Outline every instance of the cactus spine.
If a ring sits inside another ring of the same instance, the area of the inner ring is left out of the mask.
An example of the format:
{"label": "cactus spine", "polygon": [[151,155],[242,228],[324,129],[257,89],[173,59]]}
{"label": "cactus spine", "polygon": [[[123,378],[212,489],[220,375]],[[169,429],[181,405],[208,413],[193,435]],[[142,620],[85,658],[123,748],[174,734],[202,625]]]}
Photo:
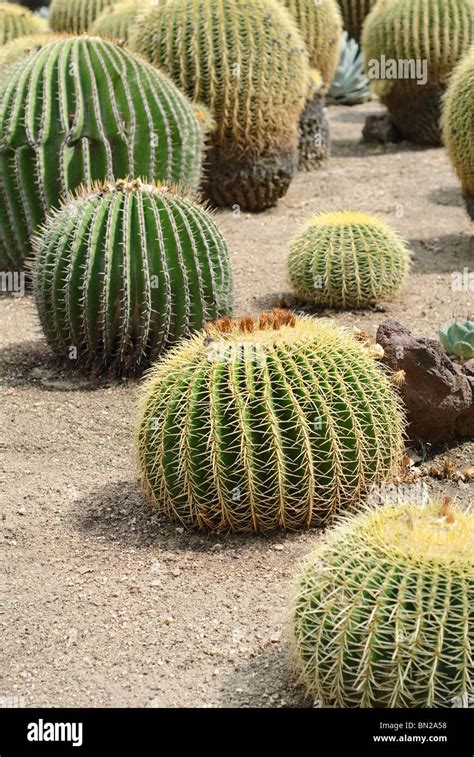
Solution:
{"label": "cactus spine", "polygon": [[53,31],[66,33],[79,34],[89,31],[90,27],[97,17],[108,6],[119,2],[119,0],[52,0],[50,11],[50,26]]}
{"label": "cactus spine", "polygon": [[[420,144],[439,145],[441,141],[440,130],[440,101],[451,73],[456,64],[474,42],[474,0],[419,0],[415,3],[411,0],[386,0],[375,5],[364,25],[363,46],[368,74],[374,89],[388,109],[397,128],[404,137]],[[418,83],[416,75],[423,81],[423,72],[416,74],[417,63],[426,61],[426,83]],[[393,70],[382,71],[383,56]]]}
{"label": "cactus spine", "polygon": [[288,262],[290,280],[298,296],[320,306],[355,308],[367,306],[391,298],[401,289],[409,269],[410,259],[408,251],[396,232],[380,219],[364,213],[341,212],[319,214],[312,217],[304,228],[290,244]]}
{"label": "cactus spine", "polygon": [[299,673],[309,696],[321,706],[350,707],[439,707],[468,706],[474,681],[474,513],[458,511],[445,503],[388,505],[345,520],[326,536],[307,561],[297,581],[293,610],[294,644]]}
{"label": "cactus spine", "polygon": [[375,4],[376,0],[338,0],[343,14],[344,26],[348,33],[349,37],[354,39],[358,44],[362,35],[362,29],[365,19]]}
{"label": "cactus spine", "polygon": [[43,20],[36,16],[29,10],[16,4],[5,2],[0,2],[0,46],[12,40],[26,35],[39,34],[46,31],[46,24]]}
{"label": "cactus spine", "polygon": [[239,204],[242,209],[258,210],[273,205],[286,191],[297,166],[298,121],[305,104],[309,83],[309,67],[304,43],[292,18],[277,0],[173,0],[149,10],[142,19],[131,42],[131,46],[167,73],[192,100],[209,108],[216,122],[216,130],[211,136],[205,190],[215,204],[225,206]]}
{"label": "cactus spine", "polygon": [[113,39],[120,40],[128,43],[133,32],[133,26],[142,12],[151,6],[151,0],[127,0],[129,1],[107,6],[103,12],[97,17],[91,27],[91,34]]}
{"label": "cactus spine", "polygon": [[49,208],[57,206],[60,198],[83,183],[133,175],[149,180],[160,180],[179,184],[194,190],[199,184],[203,147],[203,132],[190,104],[165,75],[114,43],[91,37],[69,37],[52,42],[16,65],[8,76],[0,105],[0,262],[3,268],[17,269],[30,250],[30,237],[38,225],[43,222]]}
{"label": "cactus spine", "polygon": [[403,420],[393,390],[367,346],[327,321],[295,316],[287,311],[272,311],[257,318],[223,319],[180,345],[154,367],[145,385],[137,427],[138,458],[144,489],[153,506],[186,526],[241,532],[264,532],[279,528],[292,530],[322,525],[330,521],[338,511],[354,507],[374,483],[391,474],[401,458]]}
{"label": "cactus spine", "polygon": [[205,322],[229,313],[231,306],[231,280],[226,244],[209,215],[204,209],[165,186],[144,184],[136,180],[99,186],[70,198],[62,208],[52,213],[36,238],[35,293],[41,323],[49,343],[59,356],[72,358],[96,370],[107,369],[116,373],[129,373],[141,370],[167,346],[201,328]]}
{"label": "cactus spine", "polygon": [[474,49],[463,58],[454,71],[444,98],[442,121],[443,140],[454,168],[461,182],[463,196],[465,200],[466,208],[470,218],[474,221],[474,110],[473,106],[474,88]]}

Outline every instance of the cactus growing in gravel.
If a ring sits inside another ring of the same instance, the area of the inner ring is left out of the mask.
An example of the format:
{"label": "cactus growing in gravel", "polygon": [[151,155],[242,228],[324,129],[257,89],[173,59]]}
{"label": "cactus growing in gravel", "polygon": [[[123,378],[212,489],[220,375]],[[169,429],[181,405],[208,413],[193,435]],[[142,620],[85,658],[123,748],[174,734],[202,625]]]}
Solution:
{"label": "cactus growing in gravel", "polygon": [[366,17],[375,4],[376,0],[338,0],[340,6],[342,11],[344,26],[347,31],[349,37],[354,39],[358,44],[361,37],[363,25]]}
{"label": "cactus growing in gravel", "polygon": [[[439,145],[441,141],[440,128],[440,102],[453,68],[474,42],[474,0],[419,0],[415,3],[411,0],[385,0],[374,6],[364,25],[363,46],[368,74],[376,93],[387,107],[392,119],[401,135],[419,144]],[[419,66],[425,62],[427,67],[424,72]]]}
{"label": "cactus growing in gravel", "polygon": [[442,326],[439,332],[440,341],[447,353],[451,355],[454,355],[462,360],[469,360],[474,358],[474,319],[463,322],[457,321],[449,321]]}
{"label": "cactus growing in gravel", "polygon": [[6,2],[0,2],[0,46],[14,39],[27,35],[38,34],[46,31],[46,25],[44,21],[27,9],[19,5],[13,4]]}
{"label": "cactus growing in gravel", "polygon": [[151,7],[151,0],[127,0],[114,5],[109,5],[96,19],[91,27],[91,34],[113,39],[121,40],[128,43],[133,30],[133,26],[140,14],[149,7]]}
{"label": "cactus growing in gravel", "polygon": [[308,695],[321,706],[350,707],[443,707],[466,706],[473,693],[474,677],[474,513],[454,509],[446,499],[442,504],[388,504],[348,518],[327,534],[307,561],[297,580],[293,610],[294,644],[299,673]]}
{"label": "cactus growing in gravel", "polygon": [[456,172],[460,180],[467,211],[471,219],[474,220],[474,111],[473,107],[474,97],[474,48],[461,61],[453,72],[444,100],[442,118],[443,141]]}
{"label": "cactus growing in gravel", "polygon": [[177,347],[153,368],[145,385],[137,427],[138,456],[144,490],[153,506],[184,525],[240,532],[264,532],[279,528],[293,530],[326,524],[339,511],[355,507],[374,484],[393,472],[401,456],[403,421],[392,386],[375,361],[370,347],[331,323],[276,310],[256,318],[223,319]]}
{"label": "cactus growing in gravel", "polygon": [[84,37],[69,37],[52,42],[14,66],[6,78],[0,104],[0,266],[4,269],[17,269],[30,250],[30,236],[44,219],[49,208],[57,206],[61,197],[84,182],[111,180],[115,177],[134,176],[180,184],[192,190],[197,188],[200,178],[204,136],[191,105],[166,76],[118,45],[98,38]]}
{"label": "cactus growing in gravel", "polygon": [[49,20],[52,31],[79,34],[89,31],[92,24],[106,7],[120,2],[120,0],[54,0],[51,4]]}
{"label": "cactus growing in gravel", "polygon": [[307,54],[302,37],[288,11],[276,0],[180,0],[171,0],[153,8],[142,17],[131,40],[131,46],[168,74],[191,99],[208,107],[218,126],[211,136],[204,190],[214,203],[221,206],[239,205],[242,209],[259,210],[272,206],[286,192],[297,167],[298,122],[308,94],[310,73]]}
{"label": "cactus growing in gravel", "polygon": [[365,102],[371,98],[369,83],[368,79],[364,72],[364,64],[362,55],[356,42],[354,39],[348,39],[347,32],[344,32],[342,39],[340,60],[337,70],[327,94],[327,100],[330,104],[353,105]]}
{"label": "cactus growing in gravel", "polygon": [[162,185],[148,185],[135,180],[115,182],[80,192],[51,214],[35,240],[36,256],[34,271],[36,299],[41,323],[49,343],[58,355],[71,358],[96,370],[107,369],[116,373],[128,373],[141,370],[167,346],[201,328],[206,321],[229,313],[231,306],[231,281],[226,244],[209,215],[204,209],[179,193]]}
{"label": "cactus growing in gravel", "polygon": [[288,262],[290,279],[298,297],[320,306],[355,308],[367,306],[392,297],[400,290],[408,273],[410,262],[409,253],[398,234],[379,218],[367,214],[350,212],[320,213],[312,217],[304,228],[290,244]]}

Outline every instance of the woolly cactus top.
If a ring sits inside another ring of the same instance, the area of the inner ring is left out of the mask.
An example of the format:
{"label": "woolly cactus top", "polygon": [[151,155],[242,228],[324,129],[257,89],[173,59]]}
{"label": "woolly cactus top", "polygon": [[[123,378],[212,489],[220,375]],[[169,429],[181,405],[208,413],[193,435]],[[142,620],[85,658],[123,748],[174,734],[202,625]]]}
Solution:
{"label": "woolly cactus top", "polygon": [[[446,82],[453,68],[474,41],[474,0],[391,0],[384,0],[384,2],[377,2],[365,21],[362,44],[367,65],[371,59],[380,60],[383,54],[387,60],[407,60],[428,61],[428,82],[437,84]],[[386,92],[393,86],[393,80],[382,80],[374,82],[376,90],[381,93]]]}

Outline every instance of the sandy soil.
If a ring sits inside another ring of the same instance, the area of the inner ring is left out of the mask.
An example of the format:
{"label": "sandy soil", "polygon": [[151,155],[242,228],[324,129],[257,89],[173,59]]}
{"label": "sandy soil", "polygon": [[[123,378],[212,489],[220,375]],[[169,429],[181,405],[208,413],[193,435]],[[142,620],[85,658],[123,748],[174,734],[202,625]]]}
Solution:
{"label": "sandy soil", "polygon": [[[138,492],[132,458],[132,424],[138,387],[137,382],[97,382],[71,375],[56,366],[38,329],[31,295],[20,299],[0,297],[2,434],[1,439],[2,530],[6,588],[1,619],[4,658],[0,695],[19,696],[30,706],[304,706],[301,689],[294,683],[285,634],[288,587],[300,559],[318,538],[316,533],[260,538],[213,537],[187,533],[153,516]],[[440,323],[454,315],[465,316],[474,311],[474,292],[452,292],[451,273],[474,267],[474,241],[455,178],[443,149],[416,149],[404,144],[385,147],[359,144],[364,117],[378,108],[370,105],[332,109],[333,156],[324,171],[299,175],[279,207],[262,215],[219,213],[216,220],[229,242],[235,274],[237,314],[255,312],[289,298],[285,267],[287,243],[310,212],[322,209],[358,208],[378,213],[400,230],[414,251],[414,269],[400,301],[366,312],[335,314],[338,322],[356,324],[373,334],[383,317],[396,317],[420,335],[435,336]],[[474,462],[474,443],[439,452],[435,460],[449,454],[461,468]],[[431,481],[430,488],[449,490],[466,503],[473,501],[474,485]]]}

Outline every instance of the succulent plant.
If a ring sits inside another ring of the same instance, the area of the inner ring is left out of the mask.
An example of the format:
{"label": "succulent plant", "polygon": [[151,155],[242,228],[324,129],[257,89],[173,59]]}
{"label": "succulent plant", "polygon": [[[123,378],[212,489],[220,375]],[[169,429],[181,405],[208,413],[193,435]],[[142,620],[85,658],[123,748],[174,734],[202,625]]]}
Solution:
{"label": "succulent plant", "polygon": [[409,252],[396,232],[376,216],[355,212],[331,212],[314,215],[290,244],[288,262],[290,280],[298,296],[307,301],[320,306],[355,308],[367,306],[392,297],[401,289],[409,269],[410,261]]}
{"label": "succulent plant", "polygon": [[[0,48],[0,70],[2,73],[31,53],[38,50],[43,46],[54,40],[55,36],[48,32],[43,33],[23,36],[10,41]],[[6,82],[3,81],[0,86],[0,92]]]}
{"label": "succulent plant", "polygon": [[242,209],[259,210],[272,206],[286,192],[297,167],[298,122],[308,94],[310,71],[304,42],[289,12],[276,0],[170,0],[153,8],[141,18],[131,42],[131,46],[168,74],[191,99],[208,107],[214,117],[217,127],[211,136],[204,189],[212,201],[219,206],[239,205]]}
{"label": "succulent plant", "polygon": [[387,504],[346,519],[327,534],[307,560],[296,582],[293,610],[294,645],[299,673],[308,695],[321,706],[397,708],[461,706],[471,696],[474,677],[474,513],[457,509],[445,502],[421,505],[417,503]]}
{"label": "succulent plant", "polygon": [[411,0],[385,0],[376,4],[366,19],[363,34],[363,47],[368,74],[375,92],[387,107],[392,119],[402,136],[418,144],[437,145],[441,144],[440,123],[440,103],[449,78],[456,64],[474,42],[474,0],[419,0],[415,3]]}
{"label": "succulent plant", "polygon": [[342,37],[340,61],[337,70],[327,94],[327,102],[330,104],[355,105],[368,101],[371,97],[369,81],[364,72],[364,64],[362,54],[357,43],[354,39],[348,39],[347,32],[344,32]]}
{"label": "succulent plant", "polygon": [[[199,184],[203,151],[204,134],[192,106],[165,75],[118,45],[101,39],[83,36],[59,39],[48,44],[13,67],[6,78],[0,104],[0,266],[3,270],[19,268],[30,251],[30,237],[49,209],[58,205],[60,198],[83,183],[129,176],[175,183],[194,191]],[[61,97],[51,94],[61,92]]]}
{"label": "succulent plant", "polygon": [[358,44],[361,38],[363,25],[366,17],[375,4],[376,0],[338,0],[340,6],[342,11],[344,26],[347,31],[349,38],[354,39]]}
{"label": "succulent plant", "polygon": [[13,3],[4,2],[0,2],[0,45],[3,45],[11,40],[27,35],[35,34],[45,32],[47,28],[45,22],[30,11],[24,7]]}
{"label": "succulent plant", "polygon": [[142,12],[151,6],[151,0],[125,0],[127,1],[107,6],[94,21],[91,27],[90,33],[107,38],[120,40],[128,43],[133,32],[134,24]]}
{"label": "succulent plant", "polygon": [[355,507],[374,483],[393,473],[401,458],[403,420],[395,393],[368,346],[356,340],[354,336],[325,321],[277,310],[255,318],[221,319],[173,350],[151,370],[144,390],[137,427],[138,458],[145,493],[155,508],[186,526],[241,532],[264,532],[276,529],[294,530],[327,524],[339,511]]}
{"label": "succulent plant", "polygon": [[460,180],[467,211],[471,219],[474,220],[474,114],[472,105],[474,96],[474,48],[460,61],[453,73],[444,97],[442,117],[442,125],[443,141],[455,170]]}
{"label": "succulent plant", "polygon": [[107,6],[120,2],[120,0],[52,0],[49,18],[51,28],[53,31],[66,33],[79,34],[89,31],[92,24]]}
{"label": "succulent plant", "polygon": [[440,342],[448,354],[454,355],[462,360],[469,360],[474,358],[474,319],[463,322],[454,320],[446,322],[439,331]]}
{"label": "succulent plant", "polygon": [[34,266],[35,294],[41,323],[48,341],[55,353],[97,371],[104,369],[118,374],[140,371],[167,346],[203,327],[206,321],[228,314],[231,308],[231,277],[226,245],[208,212],[175,190],[162,185],[146,185],[136,179],[98,186],[69,198],[62,208],[50,214],[35,240],[36,257]]}

